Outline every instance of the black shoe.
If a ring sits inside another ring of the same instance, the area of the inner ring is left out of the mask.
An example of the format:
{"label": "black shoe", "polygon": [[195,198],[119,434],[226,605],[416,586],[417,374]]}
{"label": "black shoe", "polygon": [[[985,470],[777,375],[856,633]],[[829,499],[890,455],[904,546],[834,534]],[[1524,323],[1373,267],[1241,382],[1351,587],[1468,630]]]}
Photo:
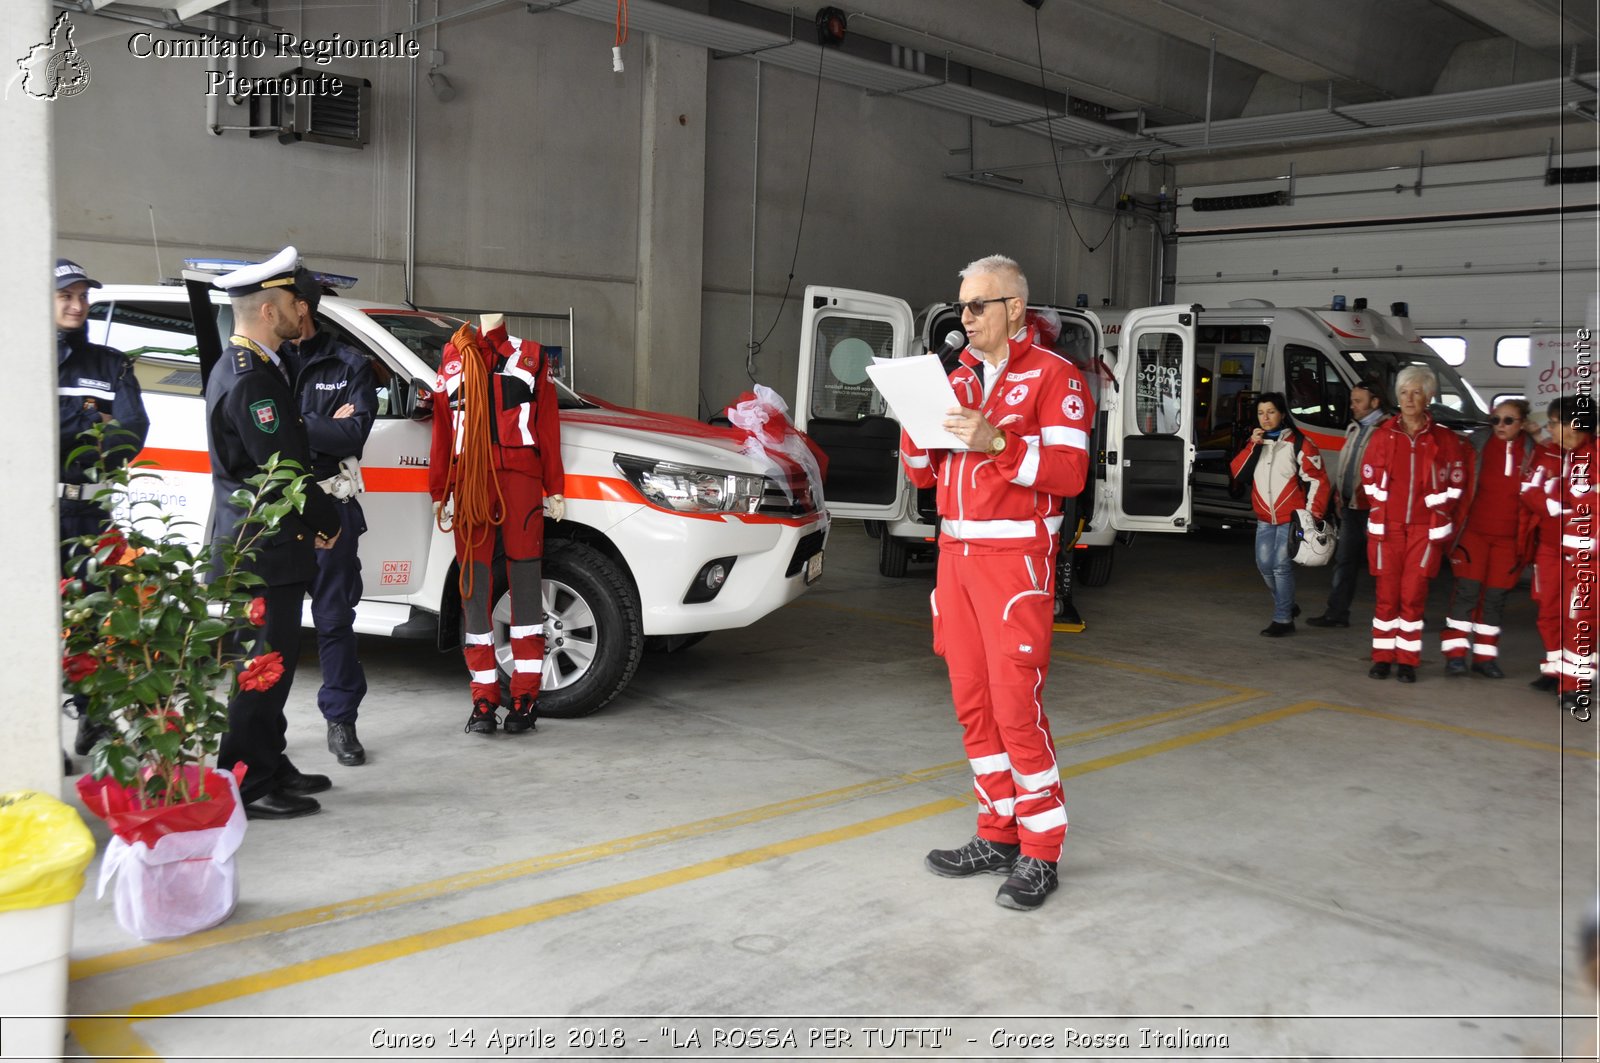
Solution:
{"label": "black shoe", "polygon": [[80,757],[86,757],[91,753],[94,747],[102,738],[111,736],[113,732],[110,727],[96,721],[84,714],[80,714],[77,719],[77,729],[73,745],[73,752]]}
{"label": "black shoe", "polygon": [[281,795],[289,795],[301,797],[326,791],[332,788],[332,781],[327,775],[301,773],[290,763],[278,776],[275,783],[275,792]]}
{"label": "black shoe", "polygon": [[1549,675],[1542,675],[1529,683],[1531,687],[1541,692],[1556,692],[1559,688],[1559,681],[1557,677]]}
{"label": "black shoe", "polygon": [[1267,637],[1281,637],[1295,633],[1296,628],[1293,622],[1281,622],[1273,621],[1265,628],[1260,631],[1260,635]]}
{"label": "black shoe", "polygon": [[484,698],[474,699],[473,710],[464,728],[465,732],[486,735],[493,735],[497,728],[497,721],[496,712],[499,706]]}
{"label": "black shoe", "polygon": [[508,734],[518,734],[536,729],[536,702],[534,697],[529,695],[521,695],[513,699],[512,705],[503,722],[504,731]]}
{"label": "black shoe", "polygon": [[1321,616],[1307,618],[1306,623],[1310,626],[1320,628],[1348,628],[1350,624],[1348,618],[1341,618],[1325,614]]}
{"label": "black shoe", "polygon": [[321,806],[315,799],[307,796],[288,793],[281,790],[266,794],[245,804],[244,808],[247,819],[285,819],[296,818],[315,814],[320,811]]}
{"label": "black shoe", "polygon": [[1016,863],[1011,875],[999,889],[996,896],[996,903],[1003,907],[1024,911],[1036,910],[1043,904],[1047,896],[1056,889],[1059,883],[1057,864],[1032,857],[1021,857]]}
{"label": "black shoe", "polygon": [[1301,607],[1297,603],[1292,605],[1291,620],[1297,618],[1301,615],[1302,611]]}
{"label": "black shoe", "polygon": [[1446,661],[1445,673],[1447,677],[1465,677],[1468,673],[1468,663],[1465,657],[1448,657]]}
{"label": "black shoe", "polygon": [[1017,861],[1020,851],[1020,845],[994,842],[975,835],[969,842],[957,849],[929,851],[925,859],[925,866],[931,871],[944,877],[965,877],[980,873],[1009,874]]}
{"label": "black shoe", "polygon": [[1378,680],[1385,680],[1389,678],[1391,670],[1391,666],[1390,662],[1376,662],[1369,669],[1368,674],[1370,678]]}
{"label": "black shoe", "polygon": [[1496,661],[1492,660],[1475,662],[1472,666],[1472,671],[1489,679],[1505,679],[1505,674]]}
{"label": "black shoe", "polygon": [[340,765],[355,766],[364,764],[366,759],[365,750],[357,735],[354,721],[341,722],[337,721],[329,721],[327,729],[327,742],[329,751],[334,754]]}
{"label": "black shoe", "polygon": [[1397,668],[1397,680],[1402,683],[1415,683],[1417,679],[1414,666],[1407,664],[1399,664]]}

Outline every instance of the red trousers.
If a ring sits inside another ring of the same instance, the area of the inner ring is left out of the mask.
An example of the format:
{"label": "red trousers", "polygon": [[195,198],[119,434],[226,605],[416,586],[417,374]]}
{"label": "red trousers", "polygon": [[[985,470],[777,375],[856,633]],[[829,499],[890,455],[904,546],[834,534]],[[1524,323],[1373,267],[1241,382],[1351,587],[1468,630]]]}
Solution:
{"label": "red trousers", "polygon": [[1373,570],[1376,602],[1372,627],[1372,661],[1414,665],[1420,664],[1424,610],[1431,580],[1437,569],[1443,546],[1430,538],[1427,524],[1396,524],[1388,527],[1382,541],[1369,540],[1369,555],[1374,559]]}
{"label": "red trousers", "polygon": [[1053,614],[1053,566],[1048,555],[992,554],[961,556],[955,548],[939,554],[936,586],[932,596],[934,649],[947,663],[954,704],[979,803],[977,834],[994,842],[1020,844],[1023,855],[1058,862],[1068,824],[1050,727],[1040,700],[1050,661]]}
{"label": "red trousers", "polygon": [[1538,607],[1538,627],[1546,652],[1546,659],[1540,668],[1544,674],[1557,676],[1562,693],[1577,692],[1591,686],[1595,675],[1597,630],[1600,626],[1596,605],[1595,560],[1580,562],[1556,549],[1546,549],[1542,543],[1536,555],[1533,595]]}
{"label": "red trousers", "polygon": [[462,569],[471,569],[469,592],[462,602],[463,650],[474,700],[485,699],[497,706],[500,701],[499,677],[494,645],[491,611],[495,596],[492,575],[497,542],[507,562],[511,605],[509,640],[513,661],[511,692],[514,701],[524,696],[536,699],[540,687],[544,658],[544,612],[542,600],[543,494],[539,478],[504,468],[497,470],[502,501],[494,507],[502,522],[482,532],[474,543],[459,525],[455,533],[456,556]]}
{"label": "red trousers", "polygon": [[1455,582],[1446,617],[1441,647],[1445,657],[1465,657],[1470,650],[1475,661],[1483,662],[1497,658],[1504,601],[1509,590],[1514,587],[1520,574],[1515,536],[1496,536],[1475,532],[1469,528],[1462,536],[1450,558]]}

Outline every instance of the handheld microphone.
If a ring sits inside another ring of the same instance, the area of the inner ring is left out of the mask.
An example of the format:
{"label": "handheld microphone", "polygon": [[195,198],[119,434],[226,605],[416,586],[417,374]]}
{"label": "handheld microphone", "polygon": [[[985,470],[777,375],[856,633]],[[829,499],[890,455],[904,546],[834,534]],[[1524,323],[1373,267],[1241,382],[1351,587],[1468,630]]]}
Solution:
{"label": "handheld microphone", "polygon": [[935,353],[942,365],[949,367],[953,358],[967,344],[967,338],[961,330],[952,329],[946,334],[940,347]]}

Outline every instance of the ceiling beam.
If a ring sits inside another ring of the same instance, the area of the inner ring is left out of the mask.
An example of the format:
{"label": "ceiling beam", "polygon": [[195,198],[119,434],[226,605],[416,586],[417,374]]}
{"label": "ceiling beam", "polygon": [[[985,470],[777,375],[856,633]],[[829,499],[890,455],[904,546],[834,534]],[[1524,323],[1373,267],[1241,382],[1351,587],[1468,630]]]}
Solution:
{"label": "ceiling beam", "polygon": [[[1441,4],[1485,25],[1523,45],[1555,54],[1577,46],[1592,49],[1596,34],[1596,21],[1593,6],[1576,3],[1551,3],[1546,0],[1436,0]],[[1559,55],[1564,63],[1567,56]]]}

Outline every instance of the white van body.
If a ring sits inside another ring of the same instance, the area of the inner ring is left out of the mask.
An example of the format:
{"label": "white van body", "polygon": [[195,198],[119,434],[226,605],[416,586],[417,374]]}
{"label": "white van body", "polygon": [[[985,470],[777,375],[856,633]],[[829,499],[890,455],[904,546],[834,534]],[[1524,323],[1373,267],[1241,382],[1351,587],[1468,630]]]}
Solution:
{"label": "white van body", "polygon": [[[1107,581],[1117,538],[1137,531],[1184,532],[1192,524],[1191,473],[1195,458],[1191,405],[1182,399],[1194,381],[1195,314],[1187,307],[1157,306],[1128,312],[1119,323],[1124,351],[1135,352],[1132,358],[1108,358],[1101,342],[1102,322],[1086,310],[1052,307],[1063,325],[1054,348],[1081,367],[1098,409],[1091,445],[1092,473],[1078,503],[1085,528],[1078,541],[1080,578],[1093,585]],[[837,288],[807,287],[803,312],[795,420],[829,456],[824,489],[831,514],[870,521],[880,537],[880,572],[903,576],[908,557],[932,554],[936,539],[932,494],[912,487],[899,462],[900,427],[863,370],[873,357],[896,358],[937,350],[946,334],[961,327],[955,304],[937,304],[914,316],[908,304],[895,297]]]}
{"label": "white van body", "polygon": [[1439,392],[1429,412],[1438,423],[1464,432],[1486,425],[1487,411],[1480,395],[1418,335],[1405,315],[1374,311],[1360,300],[1347,307],[1278,307],[1263,299],[1241,299],[1223,307],[1202,307],[1198,315],[1195,390],[1191,398],[1197,455],[1194,482],[1196,520],[1252,520],[1249,500],[1228,497],[1229,462],[1256,426],[1254,398],[1265,391],[1284,394],[1294,419],[1325,456],[1330,477],[1337,483],[1349,414],[1349,388],[1366,378],[1381,383],[1387,402],[1393,402],[1395,374],[1406,365],[1424,364],[1438,376]]}
{"label": "white van body", "polygon": [[[803,472],[782,477],[742,451],[743,434],[675,416],[625,409],[580,396],[559,385],[567,506],[565,521],[547,523],[544,576],[547,652],[540,709],[545,716],[580,716],[597,710],[628,683],[645,646],[674,650],[707,632],[747,626],[802,594],[820,575],[830,516],[811,502],[814,493]],[[436,528],[427,487],[432,425],[409,417],[415,395],[433,388],[444,343],[462,321],[428,311],[331,295],[320,300],[319,324],[368,356],[379,378],[379,413],[362,457],[366,533],[360,544],[364,595],[357,609],[354,629],[364,634],[428,639],[451,651],[458,645],[459,593],[452,535]],[[194,314],[184,287],[107,285],[91,292],[89,336],[133,356],[151,423],[137,493],[159,502],[159,512],[184,517],[187,537],[197,544],[208,522],[212,492]],[[749,485],[752,499],[745,507],[712,511],[645,481],[697,476],[731,498],[737,486]],[[502,595],[494,611],[496,648],[503,672],[509,675],[509,598]],[[221,293],[210,296],[223,337],[232,313]]]}

